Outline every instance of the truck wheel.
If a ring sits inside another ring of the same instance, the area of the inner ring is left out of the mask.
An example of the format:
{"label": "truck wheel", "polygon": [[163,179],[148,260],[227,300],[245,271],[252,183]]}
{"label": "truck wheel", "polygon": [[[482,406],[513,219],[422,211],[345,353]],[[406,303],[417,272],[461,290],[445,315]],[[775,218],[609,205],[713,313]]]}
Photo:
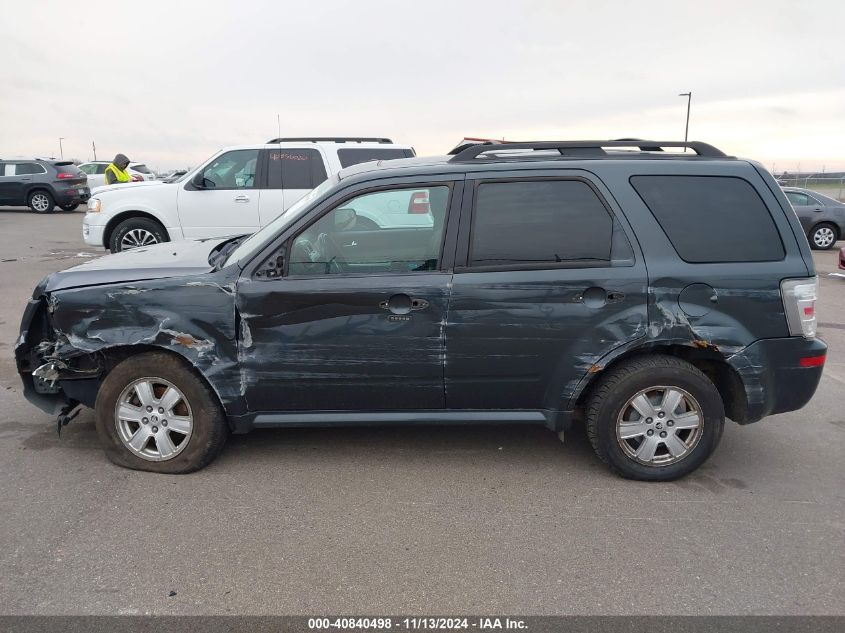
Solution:
{"label": "truck wheel", "polygon": [[113,231],[109,242],[110,252],[115,253],[144,246],[148,246],[169,241],[166,230],[157,222],[143,217],[134,217],[121,222]]}
{"label": "truck wheel", "polygon": [[833,247],[838,237],[836,227],[828,223],[821,223],[812,229],[808,237],[811,248],[815,250],[828,250]]}
{"label": "truck wheel", "polygon": [[632,360],[610,370],[594,388],[587,403],[586,426],[591,443],[598,456],[623,477],[649,481],[670,481],[684,476],[695,470],[712,454],[719,442],[724,426],[724,406],[716,386],[701,372],[687,361],[667,356],[651,356]]}
{"label": "truck wheel", "polygon": [[53,198],[49,192],[42,190],[38,190],[31,193],[28,198],[27,204],[32,211],[36,213],[42,214],[51,213],[54,209],[55,203]]}
{"label": "truck wheel", "polygon": [[215,394],[181,359],[162,352],[149,352],[128,358],[115,367],[106,377],[98,392],[95,408],[96,429],[107,457],[114,463],[127,468],[173,474],[188,473],[202,468],[211,462],[223,448],[228,432],[225,416]]}

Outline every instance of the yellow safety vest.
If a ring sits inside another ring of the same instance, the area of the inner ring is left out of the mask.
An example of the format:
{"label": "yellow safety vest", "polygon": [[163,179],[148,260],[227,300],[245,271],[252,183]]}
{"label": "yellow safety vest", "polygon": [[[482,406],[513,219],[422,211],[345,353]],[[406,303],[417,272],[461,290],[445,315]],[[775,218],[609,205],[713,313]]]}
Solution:
{"label": "yellow safety vest", "polygon": [[105,173],[112,172],[115,177],[117,183],[130,182],[131,178],[127,172],[117,167],[114,163],[110,163],[106,168]]}

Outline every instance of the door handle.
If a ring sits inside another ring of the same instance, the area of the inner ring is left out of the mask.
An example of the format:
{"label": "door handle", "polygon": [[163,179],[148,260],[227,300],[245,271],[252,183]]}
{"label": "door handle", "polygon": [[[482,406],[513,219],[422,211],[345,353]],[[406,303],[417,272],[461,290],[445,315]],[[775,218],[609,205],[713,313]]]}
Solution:
{"label": "door handle", "polygon": [[358,246],[356,241],[354,239],[351,243],[341,245],[345,248],[356,247]]}
{"label": "door handle", "polygon": [[239,195],[234,198],[235,203],[236,202],[243,203],[249,202],[250,198],[246,195]]}
{"label": "door handle", "polygon": [[407,314],[412,311],[422,310],[428,308],[430,304],[427,300],[415,297],[411,297],[406,294],[395,294],[388,299],[380,302],[378,307],[389,311],[394,314],[401,315]]}

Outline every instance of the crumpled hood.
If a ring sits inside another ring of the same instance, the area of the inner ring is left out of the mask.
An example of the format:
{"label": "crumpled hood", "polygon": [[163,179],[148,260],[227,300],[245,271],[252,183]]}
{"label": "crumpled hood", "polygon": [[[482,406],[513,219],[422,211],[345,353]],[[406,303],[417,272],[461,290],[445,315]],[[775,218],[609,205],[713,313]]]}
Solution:
{"label": "crumpled hood", "polygon": [[83,286],[99,285],[209,273],[213,269],[208,260],[209,254],[217,245],[231,238],[222,238],[171,242],[138,248],[97,258],[65,270],[51,274],[36,287],[35,296],[48,292]]}

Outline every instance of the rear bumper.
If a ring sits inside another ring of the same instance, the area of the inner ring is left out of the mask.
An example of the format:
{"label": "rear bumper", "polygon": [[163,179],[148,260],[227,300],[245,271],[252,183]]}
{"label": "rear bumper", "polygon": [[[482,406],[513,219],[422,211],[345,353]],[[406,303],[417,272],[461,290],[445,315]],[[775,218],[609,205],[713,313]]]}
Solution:
{"label": "rear bumper", "polygon": [[808,340],[800,337],[759,340],[727,360],[738,373],[743,383],[747,404],[744,418],[736,421],[750,423],[769,415],[797,410],[806,405],[815,393],[822,374],[827,345],[819,339]]}
{"label": "rear bumper", "polygon": [[86,193],[80,194],[77,189],[63,191],[61,190],[56,191],[55,198],[56,203],[60,205],[79,204],[86,203],[90,197],[90,190],[86,189]]}

